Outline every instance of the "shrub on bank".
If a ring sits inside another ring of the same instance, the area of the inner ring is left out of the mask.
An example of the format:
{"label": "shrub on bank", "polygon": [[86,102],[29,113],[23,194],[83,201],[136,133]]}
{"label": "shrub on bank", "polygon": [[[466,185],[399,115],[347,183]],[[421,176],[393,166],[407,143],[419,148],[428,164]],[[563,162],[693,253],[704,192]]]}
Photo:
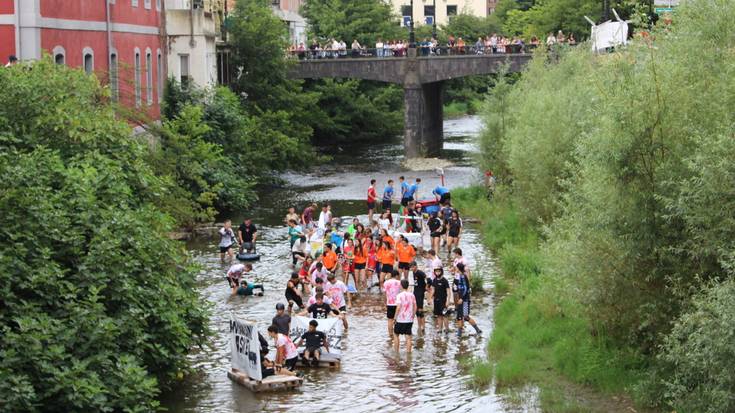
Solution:
{"label": "shrub on bank", "polygon": [[187,354],[191,347],[204,341],[207,317],[194,286],[194,272],[181,245],[165,237],[174,220],[156,206],[171,188],[169,178],[158,176],[147,162],[148,143],[132,135],[129,123],[119,120],[109,102],[109,92],[101,87],[95,77],[45,59],[0,70],[0,87],[4,92],[0,120],[0,412],[22,412],[155,411],[158,407],[157,394],[188,369]]}

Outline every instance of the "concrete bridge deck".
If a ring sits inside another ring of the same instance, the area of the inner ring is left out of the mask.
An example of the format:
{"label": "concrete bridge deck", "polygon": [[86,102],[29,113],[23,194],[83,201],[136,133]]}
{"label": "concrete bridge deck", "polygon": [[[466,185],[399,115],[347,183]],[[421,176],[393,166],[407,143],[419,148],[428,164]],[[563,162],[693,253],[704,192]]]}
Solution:
{"label": "concrete bridge deck", "polygon": [[408,49],[408,57],[327,58],[312,60],[302,60],[292,68],[289,74],[291,78],[347,78],[377,81],[402,85],[404,89],[405,114],[404,119],[404,149],[406,158],[439,156],[443,145],[443,97],[442,89],[444,81],[474,75],[498,74],[505,64],[508,72],[520,72],[532,58],[530,53],[433,56],[417,56],[416,49]]}

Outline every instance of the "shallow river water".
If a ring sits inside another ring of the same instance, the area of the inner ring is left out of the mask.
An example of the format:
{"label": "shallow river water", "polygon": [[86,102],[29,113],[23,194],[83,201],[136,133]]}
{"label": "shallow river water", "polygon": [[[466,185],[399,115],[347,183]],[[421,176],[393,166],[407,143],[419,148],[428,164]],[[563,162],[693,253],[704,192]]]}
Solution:
{"label": "shallow river water", "polygon": [[[379,181],[379,194],[387,179],[404,175],[410,179],[420,176],[424,182],[423,193],[428,195],[439,179],[433,171],[416,173],[401,170],[402,142],[397,139],[392,142],[358,148],[336,154],[332,162],[313,171],[284,174],[288,186],[263,193],[257,207],[232,217],[235,227],[246,213],[259,227],[258,251],[263,258],[254,264],[255,282],[264,284],[266,292],[263,297],[232,297],[223,275],[230,264],[220,262],[214,239],[200,239],[188,242],[190,253],[203,268],[198,277],[199,292],[212,306],[211,326],[215,332],[208,348],[193,352],[191,356],[198,374],[184,381],[179,388],[164,397],[163,406],[174,412],[249,412],[324,411],[373,412],[377,411],[464,412],[474,411],[483,412],[528,410],[495,394],[492,386],[478,388],[472,385],[466,363],[473,358],[484,358],[489,334],[492,330],[493,299],[488,292],[473,294],[472,314],[484,332],[478,336],[468,327],[461,338],[453,334],[441,335],[435,332],[428,316],[425,336],[414,335],[415,348],[412,355],[394,353],[387,338],[384,299],[376,290],[355,296],[349,314],[350,328],[345,332],[341,369],[310,369],[305,371],[305,385],[296,391],[256,394],[231,382],[226,374],[230,367],[228,320],[231,314],[256,323],[263,334],[274,314],[276,302],[284,302],[285,285],[291,271],[287,235],[282,220],[288,206],[296,206],[300,212],[308,201],[330,202],[335,216],[351,217],[358,214],[365,222],[364,196],[371,177]],[[472,165],[471,157],[475,149],[474,139],[481,125],[475,117],[445,121],[445,149],[442,156],[455,164],[445,170],[448,187],[458,187],[479,180],[479,173]],[[473,276],[482,276],[488,291],[494,266],[492,255],[482,246],[475,228],[469,223],[460,244],[471,264]]]}

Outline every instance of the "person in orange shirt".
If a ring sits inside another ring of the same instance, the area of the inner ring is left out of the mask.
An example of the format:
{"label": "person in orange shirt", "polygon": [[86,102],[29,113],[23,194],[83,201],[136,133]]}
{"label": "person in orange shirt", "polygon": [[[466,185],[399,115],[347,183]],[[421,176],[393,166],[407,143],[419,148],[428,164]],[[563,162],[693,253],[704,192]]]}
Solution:
{"label": "person in orange shirt", "polygon": [[333,247],[331,243],[326,243],[324,246],[324,251],[322,255],[322,262],[325,268],[330,272],[335,273],[337,269],[338,258],[336,254],[333,250]]}
{"label": "person in orange shirt", "polygon": [[363,247],[362,243],[358,241],[355,245],[354,254],[354,264],[356,283],[356,288],[363,290],[367,288],[366,277],[366,269],[368,258],[367,251]]}
{"label": "person in orange shirt", "polygon": [[379,262],[381,263],[381,271],[379,279],[379,284],[381,292],[383,289],[383,284],[386,274],[389,278],[392,273],[396,258],[395,252],[392,248],[391,244],[387,241],[383,241],[382,244],[377,253]]}
{"label": "person in orange shirt", "polygon": [[387,230],[382,228],[379,232],[380,236],[380,240],[383,242],[387,242],[392,250],[395,246],[395,240],[389,235]]}
{"label": "person in orange shirt", "polygon": [[408,273],[410,268],[410,264],[413,260],[416,255],[416,252],[414,248],[408,241],[406,237],[400,236],[399,242],[397,243],[396,248],[398,260],[398,268],[401,273],[402,279],[408,279]]}

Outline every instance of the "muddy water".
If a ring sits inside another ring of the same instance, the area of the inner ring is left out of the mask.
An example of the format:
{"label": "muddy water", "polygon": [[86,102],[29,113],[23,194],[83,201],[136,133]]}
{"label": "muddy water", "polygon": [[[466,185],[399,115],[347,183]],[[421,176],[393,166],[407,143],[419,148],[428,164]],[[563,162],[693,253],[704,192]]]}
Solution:
{"label": "muddy water", "polygon": [[[228,322],[231,313],[242,319],[254,321],[264,333],[275,312],[275,303],[284,302],[285,283],[291,271],[286,229],[281,223],[287,207],[293,205],[301,211],[307,200],[331,203],[335,216],[349,217],[357,215],[365,222],[364,194],[371,178],[379,179],[380,188],[388,178],[403,175],[411,179],[419,175],[425,183],[423,193],[427,196],[439,180],[433,172],[416,173],[400,170],[402,143],[397,140],[384,144],[347,149],[334,155],[334,161],[313,171],[285,174],[288,186],[262,194],[259,206],[232,217],[238,223],[246,213],[259,227],[259,251],[263,258],[254,265],[254,282],[264,284],[266,292],[263,297],[232,297],[223,276],[229,264],[219,262],[215,240],[196,240],[189,243],[190,252],[203,268],[198,277],[200,293],[213,307],[211,324],[215,332],[210,346],[191,355],[198,374],[188,379],[175,391],[164,398],[164,406],[174,412],[237,412],[338,411],[361,412],[386,411],[457,412],[476,411],[484,412],[518,410],[518,405],[511,406],[490,387],[477,388],[471,384],[469,373],[464,365],[474,357],[484,359],[488,337],[492,327],[492,301],[488,292],[473,295],[472,314],[484,332],[478,336],[469,327],[461,338],[454,333],[440,334],[435,331],[428,316],[425,336],[414,335],[415,348],[412,355],[393,353],[387,335],[383,297],[376,290],[354,297],[349,314],[350,327],[344,337],[341,369],[335,370],[306,370],[305,385],[297,391],[255,394],[230,382],[226,375],[230,365]],[[443,156],[456,164],[446,170],[447,185],[451,187],[462,186],[480,178],[472,164],[471,159],[479,123],[476,118],[462,118],[445,122],[447,140]],[[494,268],[491,254],[481,244],[475,229],[469,224],[461,243],[475,276],[482,276],[487,287]]]}

